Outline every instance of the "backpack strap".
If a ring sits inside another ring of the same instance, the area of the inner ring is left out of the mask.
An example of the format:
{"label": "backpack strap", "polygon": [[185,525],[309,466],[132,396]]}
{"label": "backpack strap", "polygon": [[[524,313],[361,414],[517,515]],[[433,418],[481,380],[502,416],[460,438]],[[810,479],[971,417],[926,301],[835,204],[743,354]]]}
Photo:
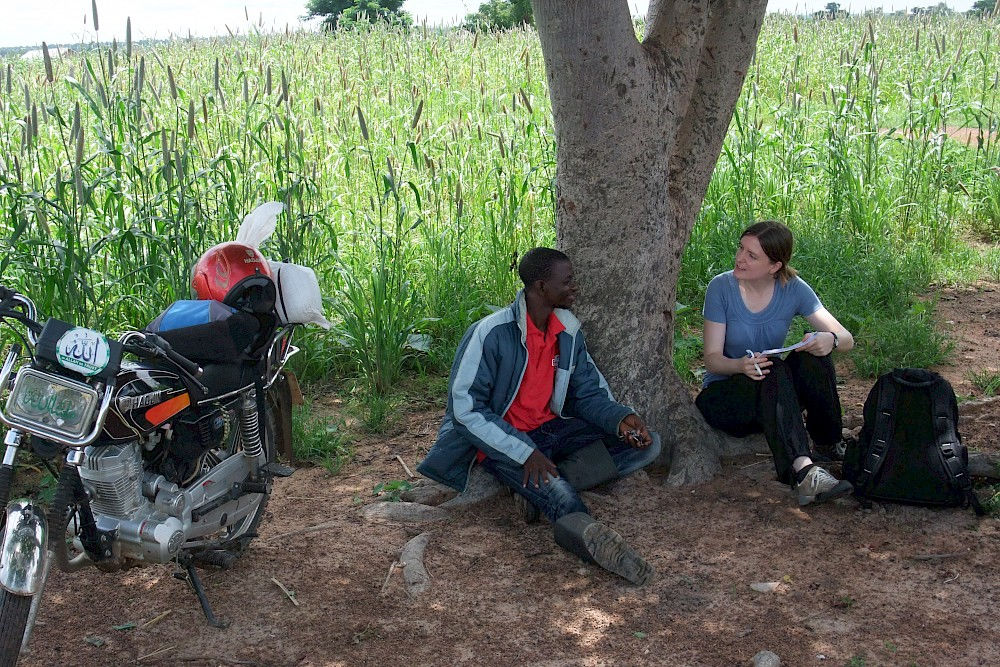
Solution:
{"label": "backpack strap", "polygon": [[956,446],[960,441],[955,421],[950,391],[944,381],[938,381],[933,384],[930,391],[931,407],[937,452],[949,477],[952,488],[958,490],[964,497],[967,505],[971,505],[977,516],[983,516],[985,512],[972,488],[971,480],[965,463],[956,451]]}
{"label": "backpack strap", "polygon": [[875,421],[870,445],[859,472],[855,486],[862,495],[866,493],[882,466],[884,462],[889,443],[894,431],[897,390],[890,376],[886,375],[879,382]]}

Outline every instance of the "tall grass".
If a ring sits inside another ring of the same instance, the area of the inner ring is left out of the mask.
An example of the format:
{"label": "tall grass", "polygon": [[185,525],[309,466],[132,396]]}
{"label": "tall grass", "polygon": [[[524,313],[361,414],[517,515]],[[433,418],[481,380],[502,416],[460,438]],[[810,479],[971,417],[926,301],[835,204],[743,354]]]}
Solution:
{"label": "tall grass", "polygon": [[[734,239],[753,219],[776,218],[786,221],[796,233],[797,247],[793,262],[828,307],[858,336],[857,367],[864,374],[874,374],[894,365],[930,365],[945,360],[949,342],[935,332],[930,311],[912,297],[936,279],[995,275],[988,253],[981,258],[966,251],[962,240],[970,230],[994,242],[990,224],[996,184],[1000,124],[995,34],[998,22],[965,19],[911,20],[884,18],[821,21],[769,16],[700,218],[685,254],[678,298],[685,303],[699,303],[706,283],[716,273],[731,267]],[[961,141],[948,137],[965,127]]]}
{"label": "tall grass", "polygon": [[[509,302],[518,285],[512,267],[527,247],[553,241],[555,148],[539,42],[531,28],[490,35],[373,26],[335,33],[250,34],[223,40],[175,40],[153,46],[95,44],[55,60],[4,62],[0,76],[0,280],[30,293],[44,313],[109,330],[144,324],[172,300],[189,296],[189,268],[209,245],[233,238],[242,216],[263,200],[278,199],[288,207],[264,253],[316,268],[336,327],[331,335],[308,334],[298,370],[310,377],[355,372],[375,394],[386,394],[412,361],[444,370],[465,327],[492,306]],[[696,309],[708,278],[729,267],[737,232],[754,219],[776,216],[792,225],[799,243],[796,264],[832,310],[858,333],[862,355],[879,330],[912,324],[912,295],[937,277],[953,256],[972,266],[962,275],[996,275],[996,252],[966,253],[961,241],[969,230],[994,243],[1000,228],[1000,161],[996,21],[959,18],[816,21],[770,15],[696,229],[684,258],[678,299]],[[945,137],[953,125],[972,128],[971,146]],[[433,341],[427,353],[408,347],[416,333]],[[680,336],[688,358],[698,343]]]}

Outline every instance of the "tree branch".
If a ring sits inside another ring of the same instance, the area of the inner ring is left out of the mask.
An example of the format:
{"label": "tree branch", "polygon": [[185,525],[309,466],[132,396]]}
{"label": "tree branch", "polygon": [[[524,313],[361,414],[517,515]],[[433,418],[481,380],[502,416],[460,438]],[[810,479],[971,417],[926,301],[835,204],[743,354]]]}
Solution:
{"label": "tree branch", "polygon": [[[754,53],[766,6],[766,0],[709,0],[709,16],[693,93],[682,115],[681,127],[670,159],[669,178],[671,202],[678,214],[674,220],[682,221],[689,218],[691,212],[699,209],[711,177],[750,63]],[[690,230],[676,230],[686,235]]]}
{"label": "tree branch", "polygon": [[[649,8],[643,45],[649,48],[660,48],[668,57],[672,76],[682,77],[689,87],[693,83],[700,63],[709,16],[709,0],[652,0]],[[680,90],[680,95],[684,100],[688,99],[691,90]]]}
{"label": "tree branch", "polygon": [[641,51],[626,2],[622,0],[532,0],[535,22],[541,43],[557,134],[562,144],[568,131],[577,140],[599,140],[609,126],[617,126],[621,121],[622,106],[633,96],[636,78],[631,72],[642,65]]}
{"label": "tree branch", "polygon": [[661,95],[662,101],[660,126],[669,129],[664,139],[663,150],[671,155],[674,149],[676,134],[681,128],[680,117],[687,109],[696,84],[696,77],[700,66],[709,16],[709,0],[652,0],[647,18],[647,31],[642,44],[648,53],[650,68],[657,71],[656,76],[666,86]]}

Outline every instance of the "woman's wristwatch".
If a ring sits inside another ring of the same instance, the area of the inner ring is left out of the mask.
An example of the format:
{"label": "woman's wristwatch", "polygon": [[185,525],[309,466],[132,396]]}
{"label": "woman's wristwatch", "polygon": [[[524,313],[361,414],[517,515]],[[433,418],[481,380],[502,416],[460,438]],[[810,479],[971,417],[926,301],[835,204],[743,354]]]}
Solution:
{"label": "woman's wristwatch", "polygon": [[837,348],[839,344],[839,339],[836,333],[831,331],[832,332],[828,332],[833,336],[833,349],[837,349]]}

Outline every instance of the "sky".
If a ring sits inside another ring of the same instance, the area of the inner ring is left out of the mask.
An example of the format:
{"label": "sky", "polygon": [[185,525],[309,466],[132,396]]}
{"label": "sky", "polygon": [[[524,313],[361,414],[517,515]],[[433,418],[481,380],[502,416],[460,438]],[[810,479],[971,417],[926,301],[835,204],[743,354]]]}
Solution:
{"label": "sky", "polygon": [[[226,35],[227,29],[244,34],[254,28],[266,31],[284,30],[285,26],[299,27],[307,0],[141,0],[97,0],[99,36],[101,40],[124,39],[127,18],[131,17],[133,39],[167,38],[172,35],[187,36],[189,32],[195,36]],[[5,0],[0,15],[0,46],[39,46],[42,41],[55,44],[94,40],[91,0]],[[406,0],[403,7],[419,20],[426,19],[429,24],[454,24],[476,9],[482,0]],[[880,6],[888,10],[936,4],[937,0],[840,0],[841,6],[853,12]],[[810,12],[823,8],[830,0],[769,0],[768,10],[782,12]],[[627,0],[634,14],[644,14],[648,6],[648,0]],[[956,11],[968,10],[974,0],[945,0]]]}

